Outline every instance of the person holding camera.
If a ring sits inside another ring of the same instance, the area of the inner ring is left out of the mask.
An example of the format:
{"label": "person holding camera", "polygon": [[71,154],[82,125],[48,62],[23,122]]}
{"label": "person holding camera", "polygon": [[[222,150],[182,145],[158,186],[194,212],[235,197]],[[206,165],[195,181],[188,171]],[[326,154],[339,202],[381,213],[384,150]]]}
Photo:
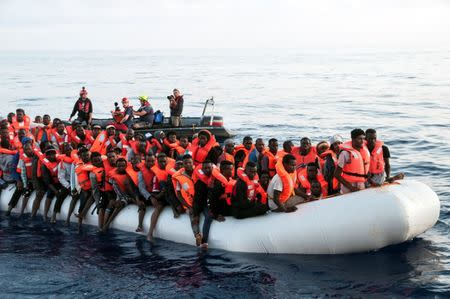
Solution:
{"label": "person holding camera", "polygon": [[170,109],[171,123],[173,127],[180,127],[181,125],[181,116],[183,108],[184,102],[183,96],[178,89],[174,89],[173,91],[173,95],[171,95],[167,97],[170,103],[169,105]]}
{"label": "person holding camera", "polygon": [[114,121],[113,126],[118,130],[125,132],[132,126],[133,122],[133,108],[130,104],[128,99],[127,98],[123,98],[121,102],[124,109],[122,112],[118,106],[115,102],[116,109],[111,111]]}

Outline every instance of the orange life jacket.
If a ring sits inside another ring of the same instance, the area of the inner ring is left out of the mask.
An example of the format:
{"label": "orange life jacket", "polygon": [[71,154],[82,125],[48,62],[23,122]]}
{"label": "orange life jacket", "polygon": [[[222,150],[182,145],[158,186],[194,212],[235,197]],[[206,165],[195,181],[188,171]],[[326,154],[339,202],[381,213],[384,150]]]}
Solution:
{"label": "orange life jacket", "polygon": [[129,163],[127,168],[126,171],[129,176],[137,188],[138,185],[138,176],[139,170],[136,171],[131,164],[132,163]]}
{"label": "orange life jacket", "polygon": [[192,143],[192,158],[193,156],[194,165],[197,165],[203,163],[211,149],[216,146],[220,146],[219,145],[216,141],[215,136],[211,134],[208,130],[201,130],[207,132],[208,135],[209,133],[209,139],[205,146],[201,147],[198,145],[199,140],[197,137]]}
{"label": "orange life jacket", "polygon": [[115,169],[109,162],[106,157],[102,157],[105,173],[104,191],[111,191],[114,189],[109,181],[109,173]]}
{"label": "orange life jacket", "polygon": [[372,174],[380,174],[384,172],[385,170],[385,163],[383,155],[383,149],[382,147],[384,143],[381,141],[377,140],[374,148],[370,153],[370,165],[369,172]]}
{"label": "orange life jacket", "polygon": [[206,184],[208,186],[210,186],[213,178],[212,176],[206,176],[202,169],[202,165],[200,163],[194,170],[192,177],[194,184],[199,180]]}
{"label": "orange life jacket", "polygon": [[213,167],[212,176],[221,183],[225,190],[223,194],[219,198],[222,199],[226,201],[227,205],[231,206],[231,198],[233,189],[236,182],[237,181],[232,178],[228,180],[220,173],[219,169]]}
{"label": "orange life jacket", "polygon": [[266,150],[264,153],[264,157],[265,155],[268,159],[268,169],[270,178],[272,178],[276,173],[276,167],[275,169],[276,163],[279,158],[278,154],[276,155],[269,151],[271,150]]}
{"label": "orange life jacket", "polygon": [[0,147],[0,154],[3,154],[14,155],[18,153],[18,150],[12,150]]}
{"label": "orange life jacket", "polygon": [[121,141],[122,147],[122,154],[123,156],[127,156],[128,153],[131,149],[131,144],[135,141],[134,138],[130,140],[127,140],[123,134],[120,134]]}
{"label": "orange life jacket", "polygon": [[153,169],[148,169],[145,165],[143,166],[142,166],[140,171],[141,171],[142,176],[145,183],[146,189],[149,192],[153,192],[153,180],[155,176],[155,173],[151,170]]}
{"label": "orange life jacket", "polygon": [[67,131],[65,131],[61,136],[56,130],[52,132],[52,136],[54,136],[57,142],[58,147],[59,145],[60,150],[62,149],[62,145],[63,143],[68,141],[67,135]]}
{"label": "orange life jacket", "polygon": [[282,162],[282,159],[279,159],[276,164],[276,171],[282,181],[283,189],[280,195],[279,199],[280,203],[283,203],[287,201],[290,197],[295,195],[294,188],[295,190],[296,180],[297,180],[295,171],[294,173],[288,173],[285,169]]}
{"label": "orange life jacket", "polygon": [[84,131],[85,133],[85,137],[83,140],[77,135],[76,130],[74,130],[68,135],[70,140],[70,141],[76,144],[77,145],[81,143],[87,145],[91,145],[95,141],[90,131],[86,130]]}
{"label": "orange life jacket", "polygon": [[29,116],[25,115],[24,116],[23,121],[19,123],[16,116],[13,117],[12,120],[11,126],[13,127],[15,133],[17,134],[20,129],[25,129],[29,133],[31,121]]}
{"label": "orange life jacket", "polygon": [[289,153],[283,150],[279,150],[277,154],[278,158],[281,159],[286,155],[288,154],[292,154],[293,153]]}
{"label": "orange life jacket", "polygon": [[159,165],[155,165],[150,169],[153,171],[157,178],[159,182],[167,181],[168,173],[166,170],[167,169],[161,169],[157,166]]}
{"label": "orange life jacket", "polygon": [[235,160],[233,155],[228,153],[224,151],[225,160],[233,163],[233,165],[235,164]]}
{"label": "orange life jacket", "polygon": [[83,190],[89,190],[92,188],[89,176],[89,172],[92,171],[92,170],[94,166],[91,164],[84,164],[84,163],[80,161],[77,165],[75,169],[75,172],[77,176],[78,182],[78,183]]}
{"label": "orange life jacket", "polygon": [[126,193],[126,187],[125,183],[129,178],[129,177],[127,173],[124,174],[120,174],[117,172],[117,168],[114,168],[113,170],[109,172],[109,178],[113,179],[117,184],[118,185],[120,190],[122,193]]}
{"label": "orange life jacket", "polygon": [[52,177],[54,183],[58,183],[59,182],[58,177],[58,166],[59,162],[58,161],[52,162],[47,159],[48,158],[43,158],[45,159],[40,160],[43,165],[48,169]]}
{"label": "orange life jacket", "polygon": [[51,129],[51,124],[49,124],[48,128],[42,127],[36,127],[35,134],[35,139],[37,142],[41,142],[43,141],[45,135],[46,140],[50,141]]}
{"label": "orange life jacket", "polygon": [[300,151],[300,147],[294,147],[291,154],[296,158],[296,164],[301,168],[305,168],[307,164],[314,162],[315,162],[318,157],[317,155],[316,148],[312,146],[311,147],[309,153],[306,155],[301,155]]}
{"label": "orange life jacket", "polygon": [[175,191],[178,182],[180,186],[180,192],[185,202],[187,203],[188,207],[192,207],[193,205],[193,201],[195,193],[194,184],[192,178],[185,173],[184,168],[182,168],[176,172],[172,177],[172,182],[174,186]]}
{"label": "orange life jacket", "polygon": [[257,176],[255,176],[252,181],[245,173],[243,168],[239,168],[237,171],[238,176],[241,180],[245,182],[247,186],[247,197],[249,201],[254,201],[257,199],[257,195],[260,194],[261,198],[261,203],[266,204],[267,202],[267,194],[264,189],[263,189],[259,183]]}
{"label": "orange life jacket", "polygon": [[[297,178],[300,185],[305,189],[307,194],[310,195],[311,193],[311,183],[308,178],[307,175],[307,169],[305,168],[300,170],[297,174]],[[324,197],[328,195],[328,188],[327,190],[328,185],[324,178],[323,179],[323,175],[319,172],[316,177],[317,181],[321,184],[322,188],[322,194]]]}
{"label": "orange life jacket", "polygon": [[342,177],[347,181],[351,183],[360,182],[365,182],[367,178],[367,174],[369,170],[370,160],[370,154],[365,146],[364,146],[359,150],[354,149],[352,146],[351,141],[343,143],[345,144],[341,148],[349,153],[349,163],[345,164],[343,168]]}
{"label": "orange life jacket", "polygon": [[106,191],[105,188],[106,184],[105,179],[106,181],[105,170],[103,167],[96,167],[94,166],[91,172],[95,175],[99,190],[103,192]]}

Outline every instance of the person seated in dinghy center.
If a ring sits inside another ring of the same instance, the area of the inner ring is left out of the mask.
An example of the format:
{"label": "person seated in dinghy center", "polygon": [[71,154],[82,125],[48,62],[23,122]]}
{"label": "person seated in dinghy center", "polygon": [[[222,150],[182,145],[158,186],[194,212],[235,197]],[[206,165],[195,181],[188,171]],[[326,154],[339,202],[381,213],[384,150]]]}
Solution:
{"label": "person seated in dinghy center", "polygon": [[[247,136],[236,146],[234,140],[227,140],[223,146],[217,143],[213,134],[205,129],[182,141],[171,133],[166,139],[163,133],[145,136],[137,130],[128,129],[126,133],[121,133],[112,126],[103,127],[95,125],[92,130],[83,127],[78,123],[63,125],[60,119],[45,115],[41,124],[35,124],[18,109],[16,114],[10,113],[7,119],[0,121],[0,181],[3,185],[17,184],[19,192],[13,192],[7,215],[31,210],[32,215],[48,213],[53,202],[59,203],[53,208],[52,223],[64,216],[67,222],[80,220],[72,212],[84,189],[88,202],[96,201],[96,205],[82,210],[82,217],[91,217],[92,208],[99,208],[99,229],[105,232],[114,221],[123,221],[124,217],[116,217],[130,208],[136,213],[135,222],[139,233],[148,233],[149,239],[153,241],[153,233],[158,234],[157,217],[168,217],[161,212],[166,205],[172,208],[175,222],[190,215],[195,240],[203,247],[207,246],[208,227],[200,234],[199,223],[226,222],[226,216],[241,219],[262,216],[272,212],[295,212],[301,204],[314,200],[325,200],[330,193],[334,196],[377,186],[403,178],[403,173],[391,177],[390,150],[378,137],[375,129],[354,129],[350,134],[351,140],[346,141],[336,133],[329,142],[318,140],[319,146],[314,146],[309,138],[304,137],[296,145],[290,140],[283,141],[283,149],[278,150],[278,139],[268,139],[267,148],[263,139]],[[155,213],[146,226],[143,222],[147,205],[153,205],[153,210],[147,209],[147,213]],[[36,192],[35,200],[27,206],[30,193],[33,188]],[[66,196],[71,196],[70,206],[61,204]],[[41,201],[47,192],[46,205],[41,209]],[[99,195],[107,199],[99,205]],[[172,154],[173,159],[165,155],[165,151]],[[89,178],[93,188],[87,187]],[[52,201],[54,193],[59,200]],[[142,198],[146,200],[143,207]]]}

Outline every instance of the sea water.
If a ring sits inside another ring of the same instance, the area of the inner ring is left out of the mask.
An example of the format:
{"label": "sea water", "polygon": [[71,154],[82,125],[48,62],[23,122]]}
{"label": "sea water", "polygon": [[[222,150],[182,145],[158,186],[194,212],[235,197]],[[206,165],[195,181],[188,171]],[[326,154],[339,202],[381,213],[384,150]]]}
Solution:
{"label": "sea water", "polygon": [[332,256],[272,255],[230,253],[219,250],[200,251],[193,247],[160,240],[151,245],[141,236],[115,231],[102,235],[87,226],[80,235],[74,227],[53,226],[37,220],[0,215],[0,297],[37,297],[41,296],[70,297],[240,297],[244,298],[275,297],[446,297],[450,296],[450,130],[450,51],[351,50],[229,50],[161,50],[110,52],[106,51],[52,52],[0,52],[0,116],[22,106],[30,116],[47,114],[67,120],[80,89],[85,86],[93,103],[95,117],[107,117],[115,102],[124,97],[130,98],[134,106],[138,105],[137,96],[147,94],[154,108],[168,113],[167,97],[173,88],[179,88],[185,97],[184,116],[200,116],[205,100],[213,96],[216,103],[216,114],[224,116],[225,127],[235,132],[237,143],[246,135],[268,139],[274,137],[281,143],[288,138],[298,144],[301,137],[308,136],[315,143],[339,132],[347,139],[352,128],[376,128],[379,137],[390,147],[392,173],[404,172],[407,177],[423,181],[436,191],[441,201],[441,213],[438,223],[431,229],[410,242],[369,253]]}

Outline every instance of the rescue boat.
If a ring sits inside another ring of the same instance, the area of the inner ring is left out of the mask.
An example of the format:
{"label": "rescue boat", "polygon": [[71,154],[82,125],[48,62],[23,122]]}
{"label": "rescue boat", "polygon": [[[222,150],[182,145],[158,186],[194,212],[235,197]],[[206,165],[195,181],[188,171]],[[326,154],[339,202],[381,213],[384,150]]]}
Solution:
{"label": "rescue boat", "polygon": [[[328,198],[299,205],[298,210],[292,213],[278,213],[270,212],[266,215],[242,220],[227,217],[225,222],[213,222],[210,232],[209,247],[238,252],[282,254],[345,254],[378,250],[384,247],[409,241],[431,228],[438,220],[440,209],[440,202],[436,193],[423,183],[413,180],[404,180],[399,182],[344,195]],[[195,245],[194,239],[188,215],[183,215],[174,220],[171,208],[166,207],[159,217],[154,237],[175,242]],[[130,205],[121,211],[110,227],[129,232],[135,232],[138,220],[138,208],[134,205]],[[0,210],[6,210],[10,198],[14,191],[14,186],[2,191],[0,202]],[[58,216],[59,220],[65,220],[71,199],[67,197]],[[84,223],[90,225],[97,225],[97,215],[88,213]],[[149,208],[144,219],[145,231],[148,231],[152,208]],[[34,193],[27,204],[26,212],[30,212],[34,197]],[[12,212],[17,213],[21,206],[21,200]],[[42,213],[44,206],[44,199],[38,213]],[[74,215],[71,220],[76,223]]]}

